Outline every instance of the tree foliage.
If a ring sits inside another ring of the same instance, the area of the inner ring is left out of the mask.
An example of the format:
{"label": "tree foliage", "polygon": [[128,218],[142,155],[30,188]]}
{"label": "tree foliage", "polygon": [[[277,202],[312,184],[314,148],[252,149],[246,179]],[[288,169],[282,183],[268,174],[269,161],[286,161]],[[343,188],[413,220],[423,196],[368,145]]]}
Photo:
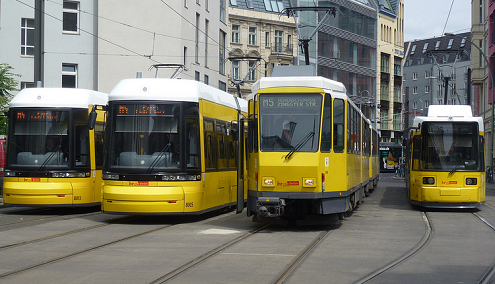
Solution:
{"label": "tree foliage", "polygon": [[[10,71],[14,68],[9,65],[4,63],[0,63],[0,112],[4,112],[7,111],[9,103],[13,97],[12,91],[18,91],[17,87],[18,83],[15,78],[21,76]],[[6,116],[0,116],[0,134],[5,135],[7,134],[7,120]]]}

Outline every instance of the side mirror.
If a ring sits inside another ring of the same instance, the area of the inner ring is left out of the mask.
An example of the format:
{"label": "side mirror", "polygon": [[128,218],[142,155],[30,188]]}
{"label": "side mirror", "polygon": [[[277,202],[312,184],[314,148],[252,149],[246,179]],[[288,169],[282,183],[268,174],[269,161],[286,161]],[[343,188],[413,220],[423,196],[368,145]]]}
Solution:
{"label": "side mirror", "polygon": [[89,115],[88,120],[88,129],[93,130],[95,126],[97,115],[96,110],[96,106],[97,105],[93,106],[92,110]]}

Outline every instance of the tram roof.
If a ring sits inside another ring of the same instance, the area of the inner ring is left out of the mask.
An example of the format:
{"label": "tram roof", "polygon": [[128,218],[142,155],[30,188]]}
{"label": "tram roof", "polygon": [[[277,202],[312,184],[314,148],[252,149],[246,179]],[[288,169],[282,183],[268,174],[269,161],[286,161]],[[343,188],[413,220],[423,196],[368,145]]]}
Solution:
{"label": "tram roof", "polygon": [[11,101],[8,107],[47,107],[70,108],[87,108],[92,105],[106,105],[108,100],[108,94],[86,89],[62,88],[27,88],[20,91]]}
{"label": "tram roof", "polygon": [[[109,101],[125,100],[136,101],[164,101],[187,102],[199,102],[200,98],[206,100],[236,109],[237,107],[234,96],[216,88],[194,80],[157,78],[135,78],[121,80],[112,90],[109,95]],[[247,102],[239,97],[238,101],[242,111],[247,111]]]}
{"label": "tram roof", "polygon": [[413,122],[413,126],[417,126],[425,122],[436,122],[434,121],[443,122],[477,122],[479,126],[479,131],[484,131],[484,126],[482,117],[476,117],[472,115],[472,111],[471,106],[467,105],[430,105],[428,108],[428,116],[418,116],[414,118]]}
{"label": "tram roof", "polygon": [[333,96],[338,95],[335,97],[340,97],[339,94],[344,98],[347,99],[346,94],[346,89],[344,85],[340,82],[329,79],[324,77],[318,76],[290,76],[286,77],[264,77],[259,80],[253,84],[252,89],[252,93],[248,97],[250,100],[258,90],[267,88],[286,87],[306,87],[319,88],[327,91],[331,91]]}

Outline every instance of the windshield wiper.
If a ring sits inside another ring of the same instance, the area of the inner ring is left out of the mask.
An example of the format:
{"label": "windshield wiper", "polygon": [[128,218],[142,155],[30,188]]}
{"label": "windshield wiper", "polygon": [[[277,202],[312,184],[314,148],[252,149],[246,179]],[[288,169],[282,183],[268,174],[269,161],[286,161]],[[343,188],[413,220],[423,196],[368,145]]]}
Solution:
{"label": "windshield wiper", "polygon": [[449,175],[451,175],[459,169],[462,165],[466,165],[466,164],[463,160],[462,162],[455,166],[449,173]]}
{"label": "windshield wiper", "polygon": [[57,152],[61,149],[61,145],[58,145],[51,153],[48,157],[42,164],[39,168],[38,171],[40,171],[44,169],[44,168],[48,163],[55,155],[56,154],[60,152]]}
{"label": "windshield wiper", "polygon": [[150,165],[146,172],[146,174],[149,174],[158,163],[158,162],[163,155],[171,146],[171,142],[167,143],[164,148],[160,151],[158,155],[153,161]]}
{"label": "windshield wiper", "polygon": [[311,131],[292,149],[285,157],[286,160],[290,159],[294,153],[300,150],[310,139],[314,137],[315,133],[315,131]]}

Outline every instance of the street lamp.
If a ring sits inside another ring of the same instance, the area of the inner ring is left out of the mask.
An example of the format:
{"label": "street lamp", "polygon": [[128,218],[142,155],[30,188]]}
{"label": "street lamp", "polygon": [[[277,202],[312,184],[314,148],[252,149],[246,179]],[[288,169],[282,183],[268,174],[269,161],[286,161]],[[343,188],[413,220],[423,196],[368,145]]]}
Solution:
{"label": "street lamp", "polygon": [[491,146],[490,144],[491,150],[491,155],[490,164],[492,168],[494,165],[493,161],[494,155],[494,139],[495,135],[494,126],[495,101],[495,82],[491,66],[489,61],[487,57],[480,47],[465,37],[462,37],[458,35],[451,33],[444,33],[445,36],[455,36],[461,38],[462,38],[468,42],[477,49],[479,50],[479,51],[483,56],[489,69],[490,76],[492,88],[492,96],[491,117]]}

